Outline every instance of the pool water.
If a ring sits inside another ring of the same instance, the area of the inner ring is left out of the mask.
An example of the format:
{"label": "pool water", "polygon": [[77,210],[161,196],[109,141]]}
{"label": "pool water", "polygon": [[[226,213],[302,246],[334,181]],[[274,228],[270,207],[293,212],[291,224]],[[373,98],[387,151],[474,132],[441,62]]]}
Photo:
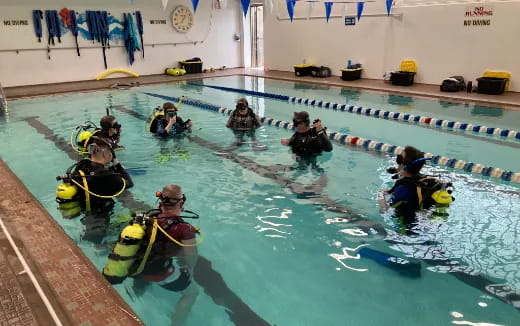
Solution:
{"label": "pool water", "polygon": [[[179,183],[187,197],[186,208],[201,214],[198,223],[206,238],[198,250],[207,272],[198,283],[199,293],[186,325],[262,325],[266,323],[278,325],[433,325],[484,323],[492,325],[517,325],[519,308],[500,300],[484,289],[478,275],[520,293],[520,237],[520,194],[517,186],[432,167],[427,170],[454,183],[456,200],[449,209],[448,220],[421,219],[415,236],[405,236],[390,215],[379,213],[376,200],[377,191],[393,183],[386,171],[395,158],[336,145],[333,153],[322,155],[320,163],[325,175],[316,170],[279,170],[281,166],[294,166],[293,158],[279,142],[292,134],[280,128],[265,126],[258,131],[258,139],[268,147],[268,151],[252,151],[248,145],[224,156],[219,149],[231,144],[233,136],[225,127],[227,116],[183,105],[179,114],[194,121],[194,139],[164,142],[149,136],[142,118],[164,101],[143,92],[174,96],[185,96],[230,108],[240,95],[181,84],[164,84],[137,88],[51,96],[16,100],[9,103],[9,113],[0,123],[2,158],[89,258],[99,270],[103,267],[114,241],[125,224],[116,222],[142,203],[155,206],[154,193],[168,183]],[[145,175],[134,175],[133,202],[117,202],[112,223],[102,246],[83,240],[84,226],[79,218],[63,219],[54,202],[55,178],[74,162],[56,143],[69,137],[72,129],[85,120],[98,121],[110,105],[123,127],[122,145],[127,149],[118,153],[118,158],[126,167],[146,170]],[[398,145],[417,144],[434,153],[510,169],[517,167],[520,156],[518,149],[417,127],[325,110],[317,111],[330,130],[350,129],[353,134]],[[179,294],[151,285],[144,291],[136,291],[131,278],[114,287],[147,325],[169,325]],[[357,253],[367,247],[420,265],[420,275],[406,276],[393,266],[384,265]],[[293,111],[304,109],[284,102],[248,97],[261,115],[289,121]],[[254,78],[230,77],[203,81],[226,86],[235,83],[251,83],[284,93],[280,82]],[[350,207],[351,214],[339,213],[326,207],[335,206]],[[301,186],[314,191],[318,198],[306,196]],[[218,287],[220,275],[226,287]],[[294,95],[303,90],[294,87]]]}

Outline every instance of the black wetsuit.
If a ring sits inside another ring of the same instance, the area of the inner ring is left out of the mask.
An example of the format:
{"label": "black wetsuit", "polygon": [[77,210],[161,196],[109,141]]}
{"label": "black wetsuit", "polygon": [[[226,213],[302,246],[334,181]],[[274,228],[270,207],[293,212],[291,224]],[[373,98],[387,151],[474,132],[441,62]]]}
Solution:
{"label": "black wetsuit", "polygon": [[168,124],[168,120],[162,116],[158,116],[152,123],[150,130],[154,134],[159,137],[165,138],[171,136],[181,136],[191,131],[187,125],[189,121],[184,122],[180,116],[176,116],[176,122],[171,128],[169,132],[166,131],[166,127]]}
{"label": "black wetsuit", "polygon": [[300,157],[305,158],[310,158],[315,157],[319,155],[324,151],[328,152],[332,151],[333,147],[324,130],[317,132],[315,128],[310,128],[307,132],[301,133],[296,132],[290,139],[289,144],[291,148],[293,153]]}
{"label": "black wetsuit", "polygon": [[245,115],[240,114],[238,109],[234,111],[232,115],[229,119],[226,125],[227,127],[232,129],[236,137],[239,141],[243,141],[244,136],[250,137],[255,141],[255,132],[261,125],[258,117],[250,107]]}
{"label": "black wetsuit", "polygon": [[[83,171],[90,192],[103,196],[111,196],[120,192],[124,184],[122,178],[126,182],[125,189],[133,187],[133,181],[120,163],[107,169],[101,164],[95,163],[88,159],[84,159],[77,164],[72,174],[75,181],[84,187],[84,180],[80,175],[79,170]],[[90,212],[86,213],[82,221],[85,226],[85,231],[83,239],[96,243],[100,243],[105,235],[114,204],[114,199],[100,198],[90,194]],[[86,192],[82,189],[78,189],[78,200],[86,206]]]}

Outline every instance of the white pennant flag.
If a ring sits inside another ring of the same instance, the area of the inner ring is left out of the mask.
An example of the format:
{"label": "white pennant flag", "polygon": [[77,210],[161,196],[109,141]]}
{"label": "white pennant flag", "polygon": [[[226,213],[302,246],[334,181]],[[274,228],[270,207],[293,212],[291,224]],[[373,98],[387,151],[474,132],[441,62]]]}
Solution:
{"label": "white pennant flag", "polygon": [[161,0],[162,2],[164,12],[165,11],[167,7],[168,3],[168,0]]}
{"label": "white pennant flag", "polygon": [[343,5],[343,12],[342,17],[343,15],[342,19],[343,18],[342,20],[344,21],[346,16],[347,16],[347,5],[345,2]]}

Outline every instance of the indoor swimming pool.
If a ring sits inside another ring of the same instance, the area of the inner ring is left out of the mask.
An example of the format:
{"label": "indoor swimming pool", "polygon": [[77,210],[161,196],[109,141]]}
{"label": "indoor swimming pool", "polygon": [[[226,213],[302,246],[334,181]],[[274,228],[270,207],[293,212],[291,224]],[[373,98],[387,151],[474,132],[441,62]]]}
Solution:
{"label": "indoor swimming pool", "polygon": [[[226,149],[233,141],[233,134],[225,126],[228,116],[183,104],[178,115],[194,122],[192,137],[161,142],[146,131],[146,119],[154,108],[166,102],[158,96],[185,97],[226,108],[233,108],[241,94],[212,89],[200,85],[217,85],[366,106],[397,112],[405,112],[501,128],[520,129],[520,112],[491,108],[304,85],[253,77],[234,76],[206,79],[193,83],[175,83],[136,87],[128,90],[112,90],[28,98],[9,101],[9,113],[0,117],[1,157],[100,271],[105,264],[113,243],[129,219],[129,212],[156,206],[155,192],[171,182],[181,185],[187,198],[186,208],[201,215],[196,222],[204,236],[195,278],[199,292],[188,319],[187,325],[271,325],[286,326],[321,325],[518,325],[520,304],[520,187],[516,184],[431,165],[427,166],[426,171],[454,184],[456,199],[449,209],[449,216],[440,220],[423,213],[413,235],[406,235],[390,213],[380,214],[377,202],[378,190],[391,187],[393,181],[385,169],[395,164],[395,157],[335,143],[333,152],[323,154],[319,161],[320,169],[294,169],[294,159],[279,139],[291,137],[291,130],[264,125],[258,132],[258,139],[268,150],[255,152],[247,144],[232,152]],[[116,156],[132,172],[135,185],[124,198],[118,199],[102,246],[84,239],[85,221],[80,217],[65,219],[57,208],[55,199],[56,179],[79,158],[70,148],[69,139],[72,129],[86,120],[97,122],[109,107],[123,127],[121,145],[127,147]],[[291,122],[293,112],[307,110],[313,119],[319,117],[330,132],[340,132],[400,146],[413,145],[426,152],[519,172],[520,142],[515,140],[444,132],[440,130],[376,118],[316,108],[255,96],[245,96],[259,115]],[[135,288],[132,278],[114,287],[147,325],[169,325],[179,294],[152,284],[144,290]]]}

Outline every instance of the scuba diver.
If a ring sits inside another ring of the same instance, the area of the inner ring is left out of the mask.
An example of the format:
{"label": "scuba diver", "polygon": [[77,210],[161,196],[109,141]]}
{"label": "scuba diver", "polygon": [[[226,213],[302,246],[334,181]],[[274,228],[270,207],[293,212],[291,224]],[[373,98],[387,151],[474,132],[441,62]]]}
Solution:
{"label": "scuba diver", "polygon": [[134,290],[143,289],[152,282],[158,284],[163,288],[170,291],[183,293],[177,304],[175,313],[173,317],[173,325],[181,325],[187,316],[198,294],[197,288],[192,280],[195,266],[198,258],[196,246],[202,242],[202,237],[197,243],[196,238],[199,228],[185,222],[185,218],[199,218],[198,214],[184,209],[186,198],[180,186],[173,184],[164,187],[161,192],[156,193],[159,203],[159,208],[135,216],[133,221],[122,231],[118,241],[115,245],[102,272],[106,279],[113,284],[119,284],[130,276],[134,278]]}
{"label": "scuba diver", "polygon": [[71,144],[76,151],[83,154],[88,154],[87,149],[88,145],[92,144],[96,138],[92,137],[102,138],[109,142],[114,151],[123,150],[124,146],[119,146],[122,125],[118,123],[116,118],[113,116],[108,114],[108,108],[107,111],[107,115],[101,118],[100,123],[100,129],[92,122],[88,121],[81,125],[76,127],[71,136]]}
{"label": "scuba diver", "polygon": [[[448,217],[447,209],[454,200],[452,195],[453,187],[451,183],[445,183],[438,179],[430,176],[426,176],[420,173],[421,170],[428,158],[424,158],[424,153],[411,146],[407,146],[401,154],[396,157],[397,168],[389,168],[387,172],[394,174],[393,179],[397,179],[393,187],[390,189],[381,190],[378,195],[379,204],[382,211],[387,211],[390,207],[395,208],[395,214],[400,220],[402,224],[409,225],[416,222],[416,213],[418,210],[427,209],[434,207],[433,216],[444,217]],[[385,195],[391,195],[390,199],[387,203]]]}
{"label": "scuba diver", "polygon": [[[91,158],[82,160],[68,168],[65,175],[56,178],[63,181],[56,190],[56,200],[65,218],[73,218],[83,211],[87,211],[82,221],[85,226],[85,231],[83,239],[97,243],[101,243],[107,229],[114,202],[113,198],[118,196],[126,189],[133,187],[132,180],[121,164],[113,156],[111,145],[104,139],[93,136],[94,142],[87,147]],[[105,167],[112,162],[110,167]]]}
{"label": "scuba diver", "polygon": [[252,145],[253,149],[258,150],[264,150],[268,147],[260,145],[257,141],[255,135],[256,129],[261,128],[261,123],[259,117],[254,113],[253,109],[249,106],[248,101],[244,98],[242,98],[237,101],[236,108],[231,115],[226,124],[226,127],[232,129],[234,134],[236,138],[235,146],[241,146],[244,142],[244,137],[247,136],[252,140]]}
{"label": "scuba diver", "polygon": [[320,119],[315,119],[311,129],[309,115],[305,110],[301,112],[295,112],[293,118],[293,124],[296,131],[290,139],[282,139],[281,144],[285,146],[290,146],[293,154],[296,156],[296,159],[300,164],[305,166],[310,165],[314,168],[319,168],[316,159],[323,151],[328,152],[332,151],[333,147],[327,135],[325,126],[324,128]]}
{"label": "scuba diver", "polygon": [[190,133],[193,124],[191,120],[184,121],[181,117],[177,115],[180,106],[184,97],[181,98],[177,106],[170,102],[164,103],[162,109],[159,107],[155,109],[154,116],[150,120],[150,124],[149,131],[157,136],[163,138],[172,137],[180,137]]}

